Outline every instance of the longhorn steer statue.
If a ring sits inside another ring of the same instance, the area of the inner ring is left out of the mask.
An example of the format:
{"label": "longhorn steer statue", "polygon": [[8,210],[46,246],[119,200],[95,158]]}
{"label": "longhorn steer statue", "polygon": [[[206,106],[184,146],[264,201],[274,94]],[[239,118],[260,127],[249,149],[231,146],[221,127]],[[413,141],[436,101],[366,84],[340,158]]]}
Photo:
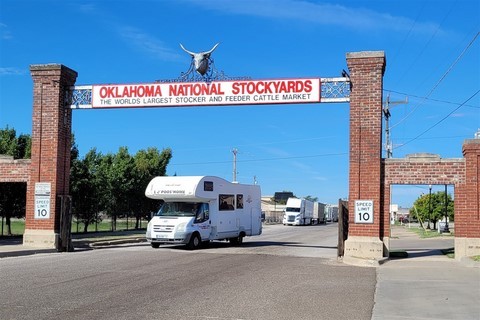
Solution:
{"label": "longhorn steer statue", "polygon": [[208,71],[209,65],[209,59],[211,54],[216,48],[219,44],[218,42],[211,50],[205,52],[195,53],[188,50],[184,48],[182,44],[180,44],[181,48],[190,55],[191,55],[193,60],[195,69],[199,74],[203,76]]}

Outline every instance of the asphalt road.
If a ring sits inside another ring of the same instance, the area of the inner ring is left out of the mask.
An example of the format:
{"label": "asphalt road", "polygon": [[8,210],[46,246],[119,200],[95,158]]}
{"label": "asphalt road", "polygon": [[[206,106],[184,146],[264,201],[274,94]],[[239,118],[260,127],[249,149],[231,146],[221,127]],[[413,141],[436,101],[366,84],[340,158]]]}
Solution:
{"label": "asphalt road", "polygon": [[376,281],[376,272],[374,268],[360,268],[337,263],[335,258],[337,233],[336,224],[324,226],[287,227],[282,225],[266,226],[263,235],[246,239],[242,247],[231,247],[226,243],[214,243],[209,248],[193,251],[186,250],[182,247],[166,246],[154,249],[145,243],[125,245],[95,250],[6,258],[0,260],[0,319],[243,319],[371,319]]}

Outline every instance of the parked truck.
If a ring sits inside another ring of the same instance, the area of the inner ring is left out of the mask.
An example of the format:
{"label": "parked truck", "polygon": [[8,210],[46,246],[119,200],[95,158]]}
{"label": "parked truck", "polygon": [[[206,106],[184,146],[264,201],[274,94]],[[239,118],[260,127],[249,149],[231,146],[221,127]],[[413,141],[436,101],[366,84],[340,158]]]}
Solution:
{"label": "parked truck", "polygon": [[312,224],[314,203],[312,201],[302,198],[295,198],[291,197],[287,199],[287,201],[283,221],[283,225],[308,225]]}
{"label": "parked truck", "polygon": [[201,244],[216,240],[228,240],[231,244],[238,245],[242,243],[245,236],[253,236],[262,234],[261,209],[261,193],[259,185],[249,185],[229,182],[221,178],[212,176],[178,176],[168,177],[163,176],[153,178],[146,188],[145,195],[149,198],[163,200],[163,204],[148,223],[146,237],[153,248],[158,248],[162,244],[184,244],[190,249],[197,249]]}
{"label": "parked truck", "polygon": [[325,210],[325,204],[319,202],[315,202],[314,205],[313,215],[312,224],[324,224],[326,223]]}
{"label": "parked truck", "polygon": [[326,219],[327,222],[338,222],[338,206],[336,205],[326,205],[325,209]]}

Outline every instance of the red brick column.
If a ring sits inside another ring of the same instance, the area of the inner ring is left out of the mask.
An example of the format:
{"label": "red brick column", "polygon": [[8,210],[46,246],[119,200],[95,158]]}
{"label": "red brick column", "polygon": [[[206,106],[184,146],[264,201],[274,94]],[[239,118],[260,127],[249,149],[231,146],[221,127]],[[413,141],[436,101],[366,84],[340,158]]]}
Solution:
{"label": "red brick column", "polygon": [[[77,73],[63,65],[55,64],[31,65],[30,69],[33,80],[33,114],[31,163],[30,182],[27,188],[26,223],[24,237],[24,245],[38,247],[57,248],[60,220],[59,195],[68,195],[69,189],[70,154],[71,136],[71,110],[66,101],[66,91],[75,84]],[[50,202],[50,219],[38,219],[35,215],[35,183],[46,183],[51,185]]]}
{"label": "red brick column", "polygon": [[[385,69],[386,61],[384,51],[374,52],[356,52],[347,54],[347,64],[350,71],[351,88],[350,101],[350,139],[349,184],[349,234],[345,246],[345,256],[364,258],[383,258],[383,245],[381,238],[383,232],[382,178],[382,104],[383,76]],[[355,200],[368,200],[373,201],[373,212],[374,216],[372,224],[355,224]]]}
{"label": "red brick column", "polygon": [[465,160],[465,178],[464,182],[456,186],[454,207],[455,213],[455,258],[459,260],[465,257],[471,256],[480,255],[480,139],[473,139],[464,141],[463,149],[463,153]]}

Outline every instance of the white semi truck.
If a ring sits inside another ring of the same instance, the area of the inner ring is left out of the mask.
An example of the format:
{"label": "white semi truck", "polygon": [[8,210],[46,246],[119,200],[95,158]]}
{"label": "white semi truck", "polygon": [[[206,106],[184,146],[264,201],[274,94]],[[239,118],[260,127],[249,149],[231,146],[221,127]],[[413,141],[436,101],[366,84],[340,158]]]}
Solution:
{"label": "white semi truck", "polygon": [[302,198],[291,198],[293,197],[287,199],[287,201],[283,221],[283,225],[308,225],[312,224],[314,203],[312,201]]}
{"label": "white semi truck", "polygon": [[338,205],[328,205],[328,203],[325,207],[326,219],[327,222],[338,222]]}
{"label": "white semi truck", "polygon": [[262,234],[261,209],[261,193],[260,186],[231,183],[221,178],[212,176],[160,176],[152,179],[146,188],[145,195],[149,198],[165,201],[160,209],[152,218],[147,226],[146,237],[153,248],[158,248],[162,244],[186,244],[188,249],[197,249],[201,244],[214,240],[228,240],[232,244],[242,244],[244,236],[253,236]]}
{"label": "white semi truck", "polygon": [[314,202],[313,218],[312,223],[313,224],[324,224],[326,223],[325,210],[325,204],[318,202]]}

